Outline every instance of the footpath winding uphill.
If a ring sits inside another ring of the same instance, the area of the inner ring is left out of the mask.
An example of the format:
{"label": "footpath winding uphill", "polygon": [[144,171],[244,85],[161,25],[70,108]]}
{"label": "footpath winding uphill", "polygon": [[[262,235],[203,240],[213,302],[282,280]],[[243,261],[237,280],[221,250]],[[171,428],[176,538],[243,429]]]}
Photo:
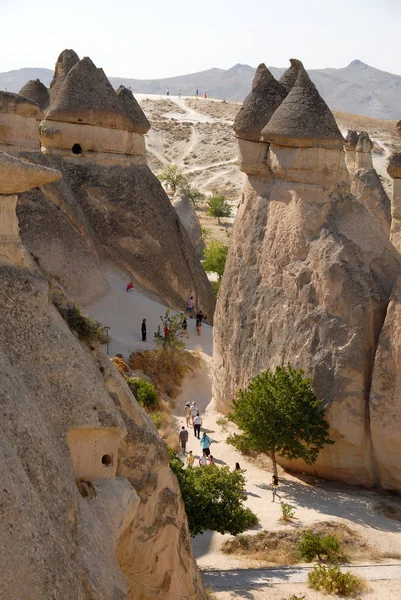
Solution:
{"label": "footpath winding uphill", "polygon": [[[211,452],[217,464],[234,468],[237,461],[246,472],[248,505],[258,516],[261,525],[248,533],[256,533],[260,529],[282,530],[292,526],[280,524],[280,504],[272,502],[270,465],[268,460],[259,463],[246,459],[225,442],[227,435],[235,429],[217,410],[211,397],[212,337],[212,327],[203,325],[201,338],[196,335],[195,322],[189,319],[189,337],[186,341],[187,350],[197,350],[202,356],[202,367],[186,379],[176,403],[175,422],[177,433],[185,422],[183,414],[184,403],[195,401],[203,417],[203,428],[212,439]],[[401,523],[377,513],[377,504],[382,499],[376,492],[315,480],[312,485],[281,471],[280,492],[283,500],[294,507],[298,525],[308,525],[315,522],[328,520],[346,524],[361,535],[381,552],[396,553],[401,550]],[[287,591],[295,593],[306,577],[306,568],[279,568],[259,570],[262,565],[259,561],[246,561],[232,555],[223,554],[221,550],[222,543],[231,536],[207,532],[193,539],[194,552],[207,584],[213,585],[220,600],[237,597],[262,598],[267,596],[249,595],[244,590],[269,587],[269,598],[281,598]],[[111,291],[95,304],[87,308],[86,312],[111,327],[110,357],[119,352],[126,356],[134,350],[154,348],[152,332],[156,331],[165,307],[145,296],[136,288],[130,294],[125,291],[126,281],[116,273],[110,273],[107,278]],[[396,599],[396,589],[401,589],[401,566],[398,561],[388,560],[374,567],[360,567],[365,578],[371,580],[382,580],[381,591],[385,588]],[[190,429],[188,450],[192,450],[197,459],[201,455],[199,442]],[[145,344],[141,341],[140,326],[143,318],[147,318],[148,340]],[[379,599],[373,583],[372,591],[365,596],[366,600]],[[276,596],[272,585],[280,588]],[[311,600],[321,595],[307,595]]]}

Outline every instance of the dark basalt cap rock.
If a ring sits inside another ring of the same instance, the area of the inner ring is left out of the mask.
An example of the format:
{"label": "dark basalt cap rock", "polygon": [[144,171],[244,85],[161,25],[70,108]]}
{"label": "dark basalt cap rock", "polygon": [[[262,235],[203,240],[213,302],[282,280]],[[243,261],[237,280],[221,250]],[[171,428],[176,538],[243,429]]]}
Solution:
{"label": "dark basalt cap rock", "polygon": [[353,130],[349,130],[346,137],[345,138],[345,149],[349,151],[354,151],[358,142],[359,137],[357,132]]}
{"label": "dark basalt cap rock", "polygon": [[397,178],[401,179],[401,153],[394,153],[390,158],[389,163],[387,169],[388,174],[394,179]]}
{"label": "dark basalt cap rock", "polygon": [[367,153],[371,152],[373,148],[373,144],[370,138],[368,133],[364,131],[361,131],[358,137],[358,142],[356,146],[356,152],[360,152]]}
{"label": "dark basalt cap rock", "polygon": [[131,131],[135,131],[136,123],[132,121],[132,117],[127,115],[124,105],[107,78],[103,70],[96,67],[89,57],[85,57],[72,67],[65,79],[55,99],[51,104],[46,116],[47,120],[94,125]]}
{"label": "dark basalt cap rock", "polygon": [[6,91],[0,90],[0,113],[17,113],[24,116],[36,116],[39,112],[39,107],[36,102],[24,96],[14,93]]}
{"label": "dark basalt cap rock", "polygon": [[263,130],[262,134],[264,139],[283,146],[304,147],[318,146],[331,148],[343,146],[344,141],[333,115],[307,74],[305,70],[301,70],[294,85],[288,95],[274,113],[272,117]]}
{"label": "dark basalt cap rock", "polygon": [[288,93],[293,87],[300,72],[305,70],[302,62],[297,59],[290,58],[290,62],[291,66],[284,72],[279,81],[286,89]]}
{"label": "dark basalt cap rock", "polygon": [[71,49],[64,49],[60,54],[55,65],[55,69],[53,79],[50,85],[50,97],[52,102],[54,100],[61,86],[69,72],[73,67],[73,66],[79,62],[79,57],[75,51]]}
{"label": "dark basalt cap rock", "polygon": [[19,92],[19,95],[23,96],[31,100],[37,104],[42,112],[47,109],[50,103],[50,97],[49,92],[45,85],[38,79],[34,80],[30,80],[23,86]]}
{"label": "dark basalt cap rock", "polygon": [[263,128],[269,120],[275,111],[287,95],[286,88],[277,81],[263,63],[258,66],[252,84],[252,91],[245,99],[242,107],[235,118],[234,125],[234,130],[237,136],[244,139],[255,141],[260,141]]}
{"label": "dark basalt cap rock", "polygon": [[134,125],[135,123],[134,131],[141,134],[146,134],[149,130],[151,126],[145,114],[131,91],[121,84],[116,92],[124,108],[125,113]]}

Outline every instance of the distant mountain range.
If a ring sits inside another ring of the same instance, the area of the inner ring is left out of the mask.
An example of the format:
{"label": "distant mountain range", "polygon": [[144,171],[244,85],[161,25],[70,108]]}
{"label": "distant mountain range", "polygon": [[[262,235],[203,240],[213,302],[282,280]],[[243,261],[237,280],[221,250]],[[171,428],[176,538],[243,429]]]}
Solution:
{"label": "distant mountain range", "polygon": [[[354,60],[346,67],[338,69],[331,68],[308,71],[317,88],[332,110],[335,110],[383,119],[401,119],[401,76],[376,69],[358,60]],[[234,101],[242,101],[249,92],[255,69],[248,65],[238,64],[227,70],[215,68],[196,73],[163,79],[144,80],[116,77],[109,78],[115,88],[122,84],[131,88],[134,93],[155,94],[164,95],[168,87],[171,95],[177,95],[180,89],[183,95],[194,95],[197,88],[201,96],[206,90],[209,97]],[[45,85],[49,85],[53,75],[52,70],[39,68],[23,68],[5,73],[0,73],[0,88],[16,92],[29,80],[39,78]],[[283,68],[269,67],[274,76],[279,78],[285,69]]]}

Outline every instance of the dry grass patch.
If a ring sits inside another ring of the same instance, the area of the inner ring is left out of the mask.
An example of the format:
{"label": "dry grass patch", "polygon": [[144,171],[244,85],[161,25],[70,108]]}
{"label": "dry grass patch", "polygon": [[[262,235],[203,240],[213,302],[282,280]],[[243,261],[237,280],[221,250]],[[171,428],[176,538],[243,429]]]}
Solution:
{"label": "dry grass patch", "polygon": [[397,506],[393,504],[389,504],[385,501],[381,501],[376,507],[377,512],[385,516],[390,519],[396,520],[401,522],[401,505]]}
{"label": "dry grass patch", "polygon": [[300,559],[297,548],[302,536],[309,530],[316,534],[323,535],[334,535],[338,537],[341,550],[347,560],[358,561],[365,559],[379,558],[380,556],[376,549],[369,545],[360,535],[345,524],[334,522],[324,521],[307,526],[289,530],[269,531],[259,532],[253,535],[243,534],[237,536],[224,542],[222,549],[224,553],[237,555],[249,559],[257,560],[274,565],[290,565],[299,563]]}

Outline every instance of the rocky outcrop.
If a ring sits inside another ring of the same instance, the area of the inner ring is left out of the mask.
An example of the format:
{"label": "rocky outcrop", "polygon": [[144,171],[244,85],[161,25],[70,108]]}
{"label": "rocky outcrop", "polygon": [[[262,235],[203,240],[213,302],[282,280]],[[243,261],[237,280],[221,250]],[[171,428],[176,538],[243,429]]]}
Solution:
{"label": "rocky outcrop", "polygon": [[401,153],[394,153],[390,159],[387,171],[390,176],[393,180],[393,194],[391,216],[391,241],[401,254]]}
{"label": "rocky outcrop", "polygon": [[[0,542],[5,552],[2,568],[2,583],[9,600],[62,598],[66,600],[132,600],[136,598],[176,600],[204,600],[205,594],[192,554],[186,518],[176,478],[170,470],[166,448],[153,424],[141,409],[124,381],[96,344],[86,345],[73,334],[53,304],[49,284],[35,264],[28,270],[21,264],[6,264],[0,255],[0,395],[2,399],[1,440],[2,519],[0,529]],[[25,187],[30,177],[32,186],[60,177],[57,173],[0,155],[1,167],[19,174],[15,191]],[[0,219],[0,241],[8,234],[7,220]],[[10,191],[0,179],[0,195]],[[71,303],[61,296],[64,306],[71,308]]]}
{"label": "rocky outcrop", "polygon": [[186,298],[192,295],[207,313],[213,315],[215,299],[206,275],[195,253],[187,234],[162,187],[146,164],[144,134],[149,130],[149,122],[130,91],[122,87],[116,93],[101,70],[88,58],[81,60],[72,51],[64,51],[57,62],[53,90],[57,88],[57,94],[40,126],[41,152],[31,152],[29,147],[17,153],[40,165],[54,167],[63,173],[62,181],[42,189],[32,189],[20,196],[17,209],[23,241],[42,266],[59,281],[79,304],[88,305],[108,290],[103,271],[109,268],[117,269],[164,303],[178,309],[183,308]]}
{"label": "rocky outcrop", "polygon": [[192,203],[184,191],[180,190],[176,195],[172,203],[189,238],[193,246],[198,257],[202,257],[205,249],[205,245],[202,236],[202,231],[199,219]]}
{"label": "rocky outcrop", "polygon": [[49,106],[50,102],[50,97],[49,92],[45,85],[38,79],[34,80],[31,80],[20,89],[19,95],[23,96],[33,101],[39,106],[40,110],[39,116],[41,120],[44,113]]}
{"label": "rocky outcrop", "polygon": [[39,151],[40,146],[37,129],[37,119],[40,112],[39,106],[31,100],[25,97],[13,93],[0,90],[0,151],[13,152],[32,152]]}
{"label": "rocky outcrop", "polygon": [[71,49],[64,49],[60,54],[56,62],[55,67],[54,75],[52,81],[50,85],[50,93],[51,101],[54,101],[63,82],[69,72],[75,64],[79,62],[79,58],[75,51]]}
{"label": "rocky outcrop", "polygon": [[317,395],[325,401],[333,439],[336,443],[322,451],[316,464],[311,467],[299,461],[291,461],[291,468],[363,485],[380,484],[383,465],[376,453],[370,425],[369,395],[375,354],[393,287],[401,271],[401,258],[389,241],[378,220],[351,194],[343,147],[344,142],[333,116],[298,62],[298,75],[289,92],[264,128],[265,158],[263,176],[255,176],[252,165],[248,171],[217,303],[214,333],[214,393],[221,407],[228,409],[236,390],[246,385],[251,377],[265,369],[290,362],[312,378]]}
{"label": "rocky outcrop", "polygon": [[391,213],[391,202],[386,193],[376,171],[373,167],[372,156],[373,143],[366,132],[362,132],[359,134],[355,131],[349,131],[345,141],[345,154],[347,167],[350,175],[351,187],[352,194],[368,209],[371,214],[380,224],[387,237],[390,237]]}

